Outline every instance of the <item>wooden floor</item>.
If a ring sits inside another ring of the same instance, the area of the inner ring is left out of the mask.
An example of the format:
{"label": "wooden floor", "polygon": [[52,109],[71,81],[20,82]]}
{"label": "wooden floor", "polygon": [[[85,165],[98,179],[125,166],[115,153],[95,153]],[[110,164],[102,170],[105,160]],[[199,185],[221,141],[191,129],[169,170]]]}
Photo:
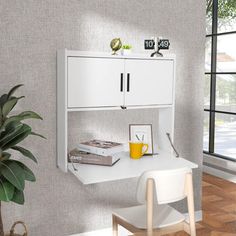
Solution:
{"label": "wooden floor", "polygon": [[[203,176],[203,197],[202,202],[203,218],[202,222],[197,223],[197,236],[236,236],[236,184],[230,182],[214,176],[205,174]],[[173,234],[167,236],[185,236],[189,235],[183,232],[180,232]]]}

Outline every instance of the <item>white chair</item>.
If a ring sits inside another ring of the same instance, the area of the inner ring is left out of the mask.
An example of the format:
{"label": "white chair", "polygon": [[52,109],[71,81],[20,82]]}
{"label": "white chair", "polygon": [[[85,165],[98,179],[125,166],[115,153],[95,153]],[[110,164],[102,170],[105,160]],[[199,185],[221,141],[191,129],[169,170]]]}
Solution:
{"label": "white chair", "polygon": [[[179,169],[156,171],[148,171],[143,173],[139,180],[137,188],[137,200],[141,205],[125,208],[117,209],[112,213],[113,227],[113,236],[118,236],[118,225],[122,226],[133,233],[140,233],[142,232],[149,236],[152,235],[161,235],[175,232],[183,230],[192,236],[196,236],[196,232],[194,214],[194,202],[193,195],[192,174],[192,170],[189,168],[181,168]],[[170,203],[187,198],[189,218],[189,223],[185,222],[185,216],[167,204]]]}

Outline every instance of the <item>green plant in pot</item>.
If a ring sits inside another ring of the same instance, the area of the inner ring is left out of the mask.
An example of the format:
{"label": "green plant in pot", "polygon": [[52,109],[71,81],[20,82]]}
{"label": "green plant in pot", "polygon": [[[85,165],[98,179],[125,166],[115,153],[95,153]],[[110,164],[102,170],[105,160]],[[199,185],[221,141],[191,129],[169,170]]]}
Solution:
{"label": "green plant in pot", "polygon": [[[10,115],[13,109],[19,100],[21,100],[25,96],[18,97],[14,96],[15,91],[22,86],[21,84],[12,88],[7,94],[3,94],[0,98],[0,208],[2,201],[7,202],[11,201],[20,204],[24,205],[24,193],[25,181],[29,181],[33,182],[36,180],[35,176],[31,170],[24,164],[19,160],[13,158],[12,151],[16,151],[20,153],[24,157],[30,159],[36,163],[37,163],[37,159],[35,157],[31,152],[20,145],[20,143],[28,137],[33,135],[38,137],[45,138],[39,134],[32,131],[31,126],[24,122],[28,119],[38,119],[42,120],[41,116],[36,113],[32,111],[24,111],[16,115]],[[0,236],[4,236],[3,223],[2,224],[1,207],[0,209]]]}
{"label": "green plant in pot", "polygon": [[128,44],[124,44],[122,47],[122,55],[129,55],[131,52],[132,46]]}

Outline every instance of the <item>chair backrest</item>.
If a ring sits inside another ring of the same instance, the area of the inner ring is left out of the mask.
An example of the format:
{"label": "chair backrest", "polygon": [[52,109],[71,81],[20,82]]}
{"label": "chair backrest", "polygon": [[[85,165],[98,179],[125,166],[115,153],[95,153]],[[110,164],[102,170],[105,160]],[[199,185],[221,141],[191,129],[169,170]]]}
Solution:
{"label": "chair backrest", "polygon": [[154,181],[154,195],[156,195],[156,200],[158,204],[162,204],[174,202],[184,199],[186,196],[185,190],[185,186],[186,174],[192,172],[191,168],[178,168],[180,169],[166,170],[161,171],[159,170],[147,171],[143,173],[139,179],[137,189],[137,201],[142,204],[146,203],[146,188],[147,180],[149,179],[153,179]]}

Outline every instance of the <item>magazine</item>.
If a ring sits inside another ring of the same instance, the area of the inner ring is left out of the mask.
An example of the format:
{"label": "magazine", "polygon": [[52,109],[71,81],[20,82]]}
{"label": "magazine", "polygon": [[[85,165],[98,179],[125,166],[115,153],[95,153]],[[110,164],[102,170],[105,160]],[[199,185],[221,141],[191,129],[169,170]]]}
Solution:
{"label": "magazine", "polygon": [[116,162],[120,160],[120,158],[119,157],[115,155],[111,156],[103,156],[95,154],[93,154],[81,151],[77,149],[72,149],[74,150],[70,151],[68,158],[68,161],[73,163],[88,164],[103,165],[107,166],[111,166],[115,164]]}
{"label": "magazine", "polygon": [[83,142],[78,145],[78,149],[82,151],[91,153],[104,156],[108,156],[124,151],[124,145],[121,143],[114,142],[110,141],[98,140],[94,139],[86,142]]}

